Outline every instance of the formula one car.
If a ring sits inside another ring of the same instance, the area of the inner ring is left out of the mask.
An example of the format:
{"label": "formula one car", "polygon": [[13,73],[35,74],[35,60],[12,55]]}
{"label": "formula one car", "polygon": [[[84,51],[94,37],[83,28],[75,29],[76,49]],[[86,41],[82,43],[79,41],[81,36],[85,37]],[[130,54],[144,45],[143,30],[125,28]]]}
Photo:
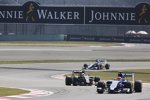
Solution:
{"label": "formula one car", "polygon": [[[99,81],[97,85],[97,93],[100,93],[101,94],[105,92],[112,93],[129,93],[138,92],[142,92],[142,82],[140,81],[134,81],[134,73],[130,73],[120,72],[118,74],[118,78],[114,80],[110,80],[106,82]],[[133,79],[130,81],[126,78],[130,78],[129,77]]]}
{"label": "formula one car", "polygon": [[95,84],[100,81],[100,78],[98,77],[93,77],[86,74],[85,71],[81,70],[75,70],[77,71],[72,71],[72,72],[71,76],[66,76],[65,80],[65,84],[68,86],[72,85],[75,86],[90,86],[94,84]]}
{"label": "formula one car", "polygon": [[89,64],[84,64],[82,69],[87,70],[101,70],[105,68],[105,69],[109,69],[110,67],[110,63],[109,65],[106,59],[97,59],[95,63],[93,64],[87,65]]}

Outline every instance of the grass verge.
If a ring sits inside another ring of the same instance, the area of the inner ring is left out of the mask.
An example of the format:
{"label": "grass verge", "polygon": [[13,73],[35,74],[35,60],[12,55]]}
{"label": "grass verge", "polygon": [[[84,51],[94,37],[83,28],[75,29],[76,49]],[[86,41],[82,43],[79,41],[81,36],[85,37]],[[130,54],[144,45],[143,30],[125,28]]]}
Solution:
{"label": "grass verge", "polygon": [[150,69],[134,69],[132,70],[121,70],[107,71],[92,72],[88,72],[88,74],[94,76],[98,76],[103,80],[111,80],[117,77],[117,73],[120,72],[131,72],[135,73],[135,80],[141,80],[145,83],[150,83],[150,77],[149,79],[150,73]]}
{"label": "grass verge", "polygon": [[0,87],[0,96],[9,96],[23,94],[31,92],[29,91],[20,89],[12,88]]}

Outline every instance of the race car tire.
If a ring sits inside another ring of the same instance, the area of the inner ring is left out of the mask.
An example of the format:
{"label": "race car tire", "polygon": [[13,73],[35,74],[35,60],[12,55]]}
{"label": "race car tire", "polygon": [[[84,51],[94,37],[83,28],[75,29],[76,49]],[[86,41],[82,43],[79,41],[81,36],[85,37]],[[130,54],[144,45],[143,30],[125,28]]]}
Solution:
{"label": "race car tire", "polygon": [[105,89],[105,83],[103,82],[98,82],[97,87],[97,93],[102,94],[104,93]]}
{"label": "race car tire", "polygon": [[130,90],[126,92],[130,94],[133,92],[132,88],[132,84],[129,82],[128,82],[124,85],[126,86],[124,87],[129,89]]}
{"label": "race car tire", "polygon": [[102,70],[103,68],[103,66],[101,65],[99,65],[98,70]]}
{"label": "race car tire", "polygon": [[110,65],[108,64],[106,64],[105,67],[106,69],[110,69]]}
{"label": "race car tire", "polygon": [[95,77],[94,80],[95,83],[100,81],[100,78],[99,77]]}
{"label": "race car tire", "polygon": [[72,78],[70,77],[66,77],[65,79],[65,83],[68,87],[69,86],[72,84]]}
{"label": "race car tire", "polygon": [[88,64],[84,64],[83,67],[83,69],[87,69],[88,68]]}
{"label": "race car tire", "polygon": [[100,66],[97,66],[97,70],[100,70]]}
{"label": "race car tire", "polygon": [[134,91],[137,92],[142,92],[142,82],[140,81],[135,81],[134,86]]}
{"label": "race car tire", "polygon": [[86,79],[84,77],[81,77],[78,79],[79,83],[80,86],[85,86],[86,84]]}
{"label": "race car tire", "polygon": [[75,86],[79,85],[79,81],[78,78],[74,77],[73,78],[73,83],[72,81],[73,86]]}

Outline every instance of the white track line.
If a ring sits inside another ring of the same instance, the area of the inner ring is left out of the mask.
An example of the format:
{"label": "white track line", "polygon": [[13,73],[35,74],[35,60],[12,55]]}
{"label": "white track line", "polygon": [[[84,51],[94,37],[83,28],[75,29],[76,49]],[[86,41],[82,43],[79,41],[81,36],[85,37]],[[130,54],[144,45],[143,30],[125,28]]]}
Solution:
{"label": "white track line", "polygon": [[122,44],[126,47],[134,47],[136,45],[134,44],[124,43],[120,43]]}

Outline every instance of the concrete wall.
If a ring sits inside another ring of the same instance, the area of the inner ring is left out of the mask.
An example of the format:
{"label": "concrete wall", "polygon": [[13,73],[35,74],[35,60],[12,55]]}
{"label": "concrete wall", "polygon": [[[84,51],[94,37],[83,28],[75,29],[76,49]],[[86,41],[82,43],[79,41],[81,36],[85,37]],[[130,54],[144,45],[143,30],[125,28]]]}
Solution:
{"label": "concrete wall", "polygon": [[22,35],[10,34],[8,35],[0,35],[0,41],[44,41],[42,40],[47,41],[64,41],[65,37],[64,35],[51,34],[49,35],[31,35],[33,34],[26,35]]}

